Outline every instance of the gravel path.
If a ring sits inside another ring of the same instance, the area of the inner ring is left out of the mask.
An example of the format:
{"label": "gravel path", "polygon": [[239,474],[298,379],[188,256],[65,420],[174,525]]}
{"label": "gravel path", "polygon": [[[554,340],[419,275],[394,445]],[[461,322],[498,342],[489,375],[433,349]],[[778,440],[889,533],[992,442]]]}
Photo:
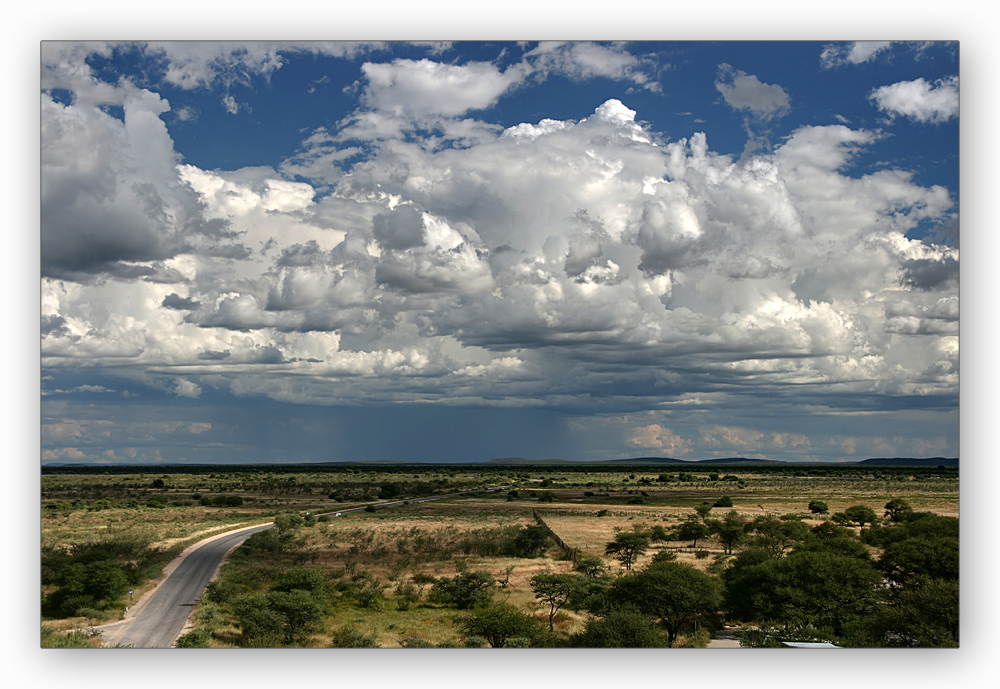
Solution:
{"label": "gravel path", "polygon": [[741,648],[741,645],[733,633],[734,628],[728,627],[718,630],[706,648]]}

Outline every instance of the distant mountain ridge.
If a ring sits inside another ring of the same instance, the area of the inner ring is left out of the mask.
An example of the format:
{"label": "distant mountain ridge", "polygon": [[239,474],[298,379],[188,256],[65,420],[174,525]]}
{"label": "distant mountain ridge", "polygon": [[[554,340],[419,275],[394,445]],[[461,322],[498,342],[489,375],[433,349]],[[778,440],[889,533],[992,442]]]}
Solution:
{"label": "distant mountain ridge", "polygon": [[694,465],[773,465],[806,464],[843,465],[858,464],[870,466],[942,466],[953,467],[958,466],[959,458],[872,458],[861,460],[851,460],[836,462],[800,462],[737,457],[700,460],[687,460],[665,457],[641,457],[604,460],[584,460],[546,459],[536,460],[514,457],[510,458],[498,458],[487,461],[486,464],[513,465],[556,465],[560,464],[587,465],[623,464],[630,465],[644,464],[693,466]]}
{"label": "distant mountain ridge", "polygon": [[[935,466],[959,467],[959,459],[939,457],[927,458],[870,458],[862,460],[829,461],[823,462],[806,461],[801,462],[738,457],[697,460],[687,460],[665,457],[641,457],[604,460],[568,460],[559,458],[543,459],[529,459],[517,457],[509,457],[480,461],[450,462],[411,462],[396,460],[366,460],[302,463],[319,466],[340,465],[495,465],[508,466],[585,465],[665,465],[695,467],[699,466],[728,465],[780,466],[785,465],[825,465],[842,466],[853,465],[876,466]],[[215,463],[170,463],[148,464],[69,463],[45,462],[41,467],[115,467],[130,466],[153,467],[173,467],[196,466],[205,467],[235,465],[242,464],[237,462],[223,464]],[[303,466],[284,462],[255,462],[247,465],[282,466]]]}

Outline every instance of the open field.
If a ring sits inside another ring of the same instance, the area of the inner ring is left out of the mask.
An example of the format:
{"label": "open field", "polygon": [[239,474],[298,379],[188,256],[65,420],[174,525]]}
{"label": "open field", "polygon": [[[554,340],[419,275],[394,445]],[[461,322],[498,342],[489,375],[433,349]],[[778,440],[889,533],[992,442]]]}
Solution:
{"label": "open field", "polygon": [[[513,605],[548,627],[549,606],[536,599],[530,582],[537,573],[574,573],[572,557],[552,542],[531,556],[503,554],[516,534],[536,525],[535,514],[580,558],[599,558],[612,576],[625,570],[604,549],[621,532],[663,530],[668,534],[695,516],[695,507],[728,497],[733,506],[713,508],[707,520],[735,513],[743,522],[782,515],[813,528],[853,505],[869,506],[880,518],[887,501],[902,497],[915,512],[932,512],[945,517],[958,517],[958,470],[865,469],[761,471],[735,467],[685,473],[641,466],[612,468],[407,466],[384,469],[335,467],[322,470],[247,467],[191,472],[161,470],[99,473],[51,471],[42,475],[42,513],[43,595],[58,594],[61,570],[74,554],[125,541],[142,542],[154,556],[144,559],[143,580],[132,583],[138,595],[147,590],[161,567],[187,544],[239,526],[312,513],[308,520],[282,526],[282,546],[232,559],[193,620],[211,633],[205,643],[216,648],[244,645],[239,606],[240,596],[266,596],[289,569],[308,568],[319,571],[328,585],[322,617],[294,644],[315,647],[343,646],[345,630],[380,647],[407,645],[462,646],[461,611],[432,597],[435,582],[456,579],[464,572],[483,572],[497,582],[491,598]],[[631,567],[644,569],[658,553],[673,553],[677,560],[716,577],[729,559],[719,541],[706,535],[693,549],[691,541],[654,539]],[[75,615],[67,604],[59,615],[51,604],[42,626],[62,630],[115,619],[127,602],[120,598],[81,605]],[[315,515],[367,504],[502,485],[504,491],[418,503],[317,521]],[[553,643],[561,645],[584,629],[590,613],[565,606],[553,618]],[[814,500],[826,501],[830,514],[813,514],[807,506]],[[139,567],[119,556],[130,576],[139,577]],[[865,547],[874,559],[882,552],[870,544]],[[677,645],[695,642],[682,636]],[[846,526],[857,537],[859,528]]]}

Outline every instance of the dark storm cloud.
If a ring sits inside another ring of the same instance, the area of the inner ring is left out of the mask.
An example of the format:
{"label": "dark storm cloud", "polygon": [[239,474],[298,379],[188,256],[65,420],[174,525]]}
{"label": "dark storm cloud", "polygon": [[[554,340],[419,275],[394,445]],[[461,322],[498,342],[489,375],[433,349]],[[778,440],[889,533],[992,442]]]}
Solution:
{"label": "dark storm cloud", "polygon": [[928,290],[940,287],[952,281],[957,281],[959,274],[959,261],[953,258],[947,257],[942,260],[934,259],[917,259],[904,261],[902,265],[904,285],[918,289]]}
{"label": "dark storm cloud", "polygon": [[192,310],[200,307],[200,302],[192,298],[181,297],[175,293],[171,293],[164,298],[161,304],[165,308],[177,310]]}
{"label": "dark storm cloud", "polygon": [[66,328],[66,322],[63,317],[55,315],[43,315],[41,318],[41,333],[43,336],[51,333],[60,334],[65,334],[68,332]]}
{"label": "dark storm cloud", "polygon": [[288,267],[303,267],[313,265],[322,262],[328,258],[328,253],[321,250],[318,244],[315,240],[311,240],[305,244],[295,244],[283,250],[277,261],[277,266]]}
{"label": "dark storm cloud", "polygon": [[239,260],[244,260],[253,255],[253,251],[247,247],[241,244],[222,244],[220,245],[213,245],[202,249],[200,253],[207,256]]}
{"label": "dark storm cloud", "polygon": [[422,214],[415,208],[408,206],[401,206],[389,212],[377,214],[373,219],[373,229],[375,238],[383,247],[391,249],[407,249],[422,245],[424,228]]}

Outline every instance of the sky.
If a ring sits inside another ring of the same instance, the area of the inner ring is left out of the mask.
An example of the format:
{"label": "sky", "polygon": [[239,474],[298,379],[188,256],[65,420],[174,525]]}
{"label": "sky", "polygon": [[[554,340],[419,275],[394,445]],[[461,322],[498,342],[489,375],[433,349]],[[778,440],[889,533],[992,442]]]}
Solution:
{"label": "sky", "polygon": [[45,42],[41,44],[40,178],[41,454],[42,463],[481,461],[499,457],[595,459],[653,456],[693,460],[737,456],[802,461],[959,455],[959,43],[950,42],[322,42]]}

